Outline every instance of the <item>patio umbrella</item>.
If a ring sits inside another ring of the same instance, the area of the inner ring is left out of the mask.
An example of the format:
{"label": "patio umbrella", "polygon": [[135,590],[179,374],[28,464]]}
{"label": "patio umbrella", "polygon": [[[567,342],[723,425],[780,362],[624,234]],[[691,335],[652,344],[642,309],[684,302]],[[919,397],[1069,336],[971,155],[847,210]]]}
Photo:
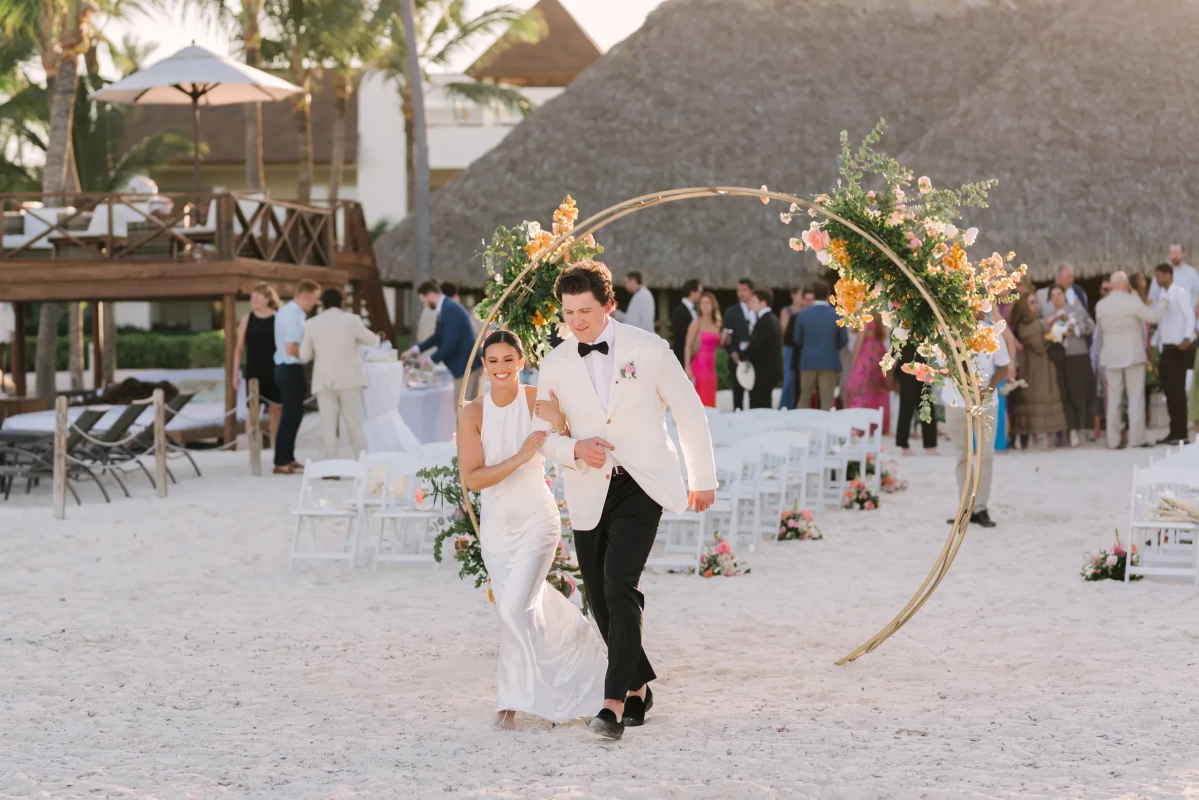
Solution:
{"label": "patio umbrella", "polygon": [[191,45],[158,62],[92,94],[94,100],[116,103],[137,104],[191,104],[193,111],[193,188],[199,192],[199,116],[201,107],[256,102],[274,102],[302,92],[301,88],[268,73],[216,54],[200,46]]}

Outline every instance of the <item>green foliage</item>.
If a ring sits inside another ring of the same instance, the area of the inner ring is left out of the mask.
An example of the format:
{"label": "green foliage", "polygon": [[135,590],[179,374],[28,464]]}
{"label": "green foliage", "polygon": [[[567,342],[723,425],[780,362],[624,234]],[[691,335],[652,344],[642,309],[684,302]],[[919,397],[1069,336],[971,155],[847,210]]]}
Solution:
{"label": "green foliage", "polygon": [[[224,367],[224,335],[222,330],[198,333],[180,334],[151,333],[147,332],[130,333],[122,332],[117,336],[117,364],[120,369],[179,369]],[[68,366],[69,340],[67,336],[58,336],[56,352],[56,370],[66,370]],[[30,358],[36,361],[36,336],[26,336],[26,348]],[[91,348],[91,337],[85,337],[84,350]]]}
{"label": "green foliage", "polygon": [[508,296],[496,316],[496,324],[513,332],[523,343],[528,365],[535,369],[549,350],[549,336],[553,325],[561,321],[554,289],[556,281],[565,264],[602,254],[603,250],[590,235],[578,241],[568,237],[552,254],[548,248],[558,234],[569,234],[578,215],[573,199],[568,196],[554,213],[553,233],[542,229],[539,223],[526,221],[515,227],[497,229],[481,256],[487,273],[486,296],[476,305],[475,312],[481,319],[486,319],[498,302],[500,297],[534,259],[541,260]]}
{"label": "green foliage", "polygon": [[[956,348],[963,357],[996,350],[1000,331],[981,318],[1013,291],[1025,268],[1014,269],[1008,264],[1015,256],[994,254],[971,264],[965,250],[973,243],[978,230],[961,231],[953,224],[967,207],[986,208],[987,192],[997,183],[993,181],[966,184],[957,189],[936,189],[927,177],[920,177],[910,195],[904,189],[913,185],[913,173],[896,160],[872,149],[880,140],[886,124],[881,120],[855,151],[850,146],[847,132],[842,132],[838,166],[840,177],[832,193],[815,197],[813,201],[841,219],[826,218],[815,210],[808,212],[820,219],[791,243],[795,249],[813,248],[822,263],[838,272],[834,301],[843,323],[859,330],[879,315],[883,324],[893,329],[892,347],[880,366],[883,371],[891,370],[902,347],[913,342],[929,365],[918,364],[916,375],[929,384],[922,398],[921,417],[928,422],[932,411],[932,387],[960,377],[945,364]],[[872,237],[894,253],[903,264],[903,269],[865,237]],[[782,216],[786,223],[800,210],[795,206]],[[940,319],[929,300],[936,302]],[[969,387],[959,387],[968,398]],[[871,188],[863,184],[868,175]],[[977,387],[985,396],[987,387]]]}

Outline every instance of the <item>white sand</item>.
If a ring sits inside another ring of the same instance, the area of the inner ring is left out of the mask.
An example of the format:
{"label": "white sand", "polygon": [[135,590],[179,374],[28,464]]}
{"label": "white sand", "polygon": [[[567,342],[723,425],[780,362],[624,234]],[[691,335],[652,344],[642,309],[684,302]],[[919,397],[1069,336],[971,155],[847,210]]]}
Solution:
{"label": "white sand", "polygon": [[883,511],[829,514],[824,542],[772,543],[750,555],[752,576],[704,581],[677,575],[647,575],[647,642],[661,677],[650,723],[613,747],[591,742],[578,722],[557,727],[523,716],[515,735],[492,732],[496,623],[491,605],[449,568],[391,565],[379,573],[325,565],[287,572],[286,555],[298,478],[249,478],[242,454],[205,456],[203,478],[184,477],[165,502],[134,478],[134,499],[101,504],[92,489],[62,524],[52,521],[45,493],[0,506],[0,797],[543,798],[777,798],[1199,797],[1199,592],[1191,585],[1148,580],[1132,586],[1084,583],[1076,574],[1085,551],[1110,544],[1112,528],[1126,524],[1130,467],[1148,454],[1085,450],[1000,456],[992,509],[1000,528],[972,531],[947,580],[916,619],[875,653],[843,668],[832,663],[870,635],[908,599],[941,546],[955,502],[950,457],[904,459],[908,493],[885,497]]}

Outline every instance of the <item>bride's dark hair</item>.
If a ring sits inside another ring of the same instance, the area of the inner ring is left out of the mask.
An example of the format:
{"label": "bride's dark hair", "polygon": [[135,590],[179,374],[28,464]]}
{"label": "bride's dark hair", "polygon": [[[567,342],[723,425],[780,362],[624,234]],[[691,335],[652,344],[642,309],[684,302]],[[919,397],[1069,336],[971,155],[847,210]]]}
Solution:
{"label": "bride's dark hair", "polygon": [[525,356],[522,344],[517,336],[509,330],[505,329],[498,329],[488,334],[483,343],[481,353],[485,358],[487,349],[492,345],[501,343],[509,345],[516,350],[522,360]]}

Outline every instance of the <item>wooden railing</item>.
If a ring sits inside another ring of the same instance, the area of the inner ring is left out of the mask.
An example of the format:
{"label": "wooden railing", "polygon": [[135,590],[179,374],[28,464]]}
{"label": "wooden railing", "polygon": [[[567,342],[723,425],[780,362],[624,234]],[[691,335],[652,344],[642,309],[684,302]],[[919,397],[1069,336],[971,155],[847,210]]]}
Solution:
{"label": "wooden railing", "polygon": [[260,195],[231,192],[147,195],[114,193],[42,194],[38,193],[0,194],[4,233],[0,261],[195,261],[249,259],[300,265],[334,267],[340,252],[367,257],[373,252],[360,205],[349,200],[323,205],[278,200]]}

